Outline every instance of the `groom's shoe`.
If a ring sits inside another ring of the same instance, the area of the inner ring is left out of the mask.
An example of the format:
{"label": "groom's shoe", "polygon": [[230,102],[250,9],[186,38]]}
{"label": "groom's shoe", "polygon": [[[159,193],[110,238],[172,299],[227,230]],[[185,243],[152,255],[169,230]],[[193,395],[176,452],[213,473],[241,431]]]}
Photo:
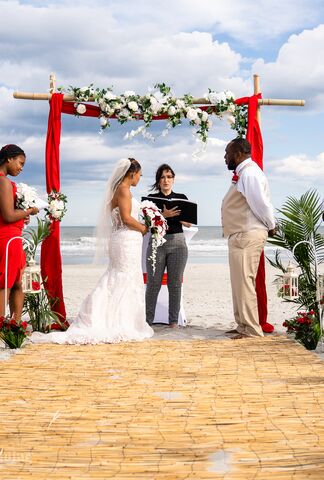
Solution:
{"label": "groom's shoe", "polygon": [[226,335],[240,334],[239,333],[237,329],[231,329],[233,330],[226,331],[225,334]]}

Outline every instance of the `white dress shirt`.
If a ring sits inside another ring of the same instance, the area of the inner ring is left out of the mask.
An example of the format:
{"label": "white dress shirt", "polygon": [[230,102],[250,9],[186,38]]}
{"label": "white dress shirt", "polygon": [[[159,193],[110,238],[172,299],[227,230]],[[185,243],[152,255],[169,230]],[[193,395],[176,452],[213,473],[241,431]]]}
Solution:
{"label": "white dress shirt", "polygon": [[[254,215],[266,226],[268,230],[274,229],[275,227],[274,209],[270,201],[270,195],[268,182],[263,172],[257,164],[250,158],[249,158],[240,163],[236,168],[236,172],[239,178],[236,185],[237,191],[241,193],[245,197],[248,204]],[[247,168],[243,168],[248,165],[250,166]]]}

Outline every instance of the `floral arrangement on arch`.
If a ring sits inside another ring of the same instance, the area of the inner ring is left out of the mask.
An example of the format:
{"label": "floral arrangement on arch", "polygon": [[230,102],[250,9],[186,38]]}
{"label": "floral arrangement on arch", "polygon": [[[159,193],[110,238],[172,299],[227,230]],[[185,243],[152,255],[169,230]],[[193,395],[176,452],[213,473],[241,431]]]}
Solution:
{"label": "floral arrangement on arch", "polygon": [[[168,116],[166,128],[162,131],[162,136],[166,136],[170,129],[180,125],[185,118],[196,128],[196,134],[202,142],[206,142],[208,138],[208,133],[212,125],[211,115],[227,120],[232,129],[236,130],[238,136],[245,136],[247,128],[247,105],[235,105],[235,95],[230,91],[217,92],[210,89],[203,97],[212,104],[202,107],[193,104],[193,97],[187,93],[181,99],[174,96],[170,87],[163,83],[158,83],[146,95],[141,96],[132,91],[126,91],[120,95],[114,94],[111,87],[104,89],[94,88],[92,84],[86,87],[76,87],[70,86],[65,92],[72,95],[76,100],[75,106],[77,115],[85,115],[87,106],[80,102],[96,101],[100,109],[99,119],[102,130],[110,127],[109,118],[116,118],[121,125],[132,120],[143,119],[144,125],[126,134],[125,138],[129,139],[139,134],[146,138],[154,140],[154,136],[147,131],[156,116]],[[59,91],[65,91],[63,87]]]}
{"label": "floral arrangement on arch", "polygon": [[150,258],[149,258],[152,262],[153,273],[155,273],[156,265],[156,260],[157,248],[165,243],[167,241],[164,239],[167,229],[167,223],[161,212],[154,202],[146,200],[141,203],[141,215],[146,226],[152,234],[152,254]]}
{"label": "floral arrangement on arch", "polygon": [[67,210],[66,206],[67,200],[67,196],[62,193],[54,190],[48,194],[48,207],[45,208],[46,216],[49,221],[61,221],[65,214]]}

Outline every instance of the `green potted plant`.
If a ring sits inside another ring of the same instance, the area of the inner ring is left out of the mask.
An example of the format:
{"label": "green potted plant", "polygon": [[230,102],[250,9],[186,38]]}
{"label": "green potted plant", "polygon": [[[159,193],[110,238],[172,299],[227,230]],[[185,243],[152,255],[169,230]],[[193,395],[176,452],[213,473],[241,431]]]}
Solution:
{"label": "green potted plant", "polygon": [[[308,191],[299,198],[293,197],[288,197],[282,208],[277,211],[283,216],[278,219],[278,229],[276,235],[267,241],[272,244],[290,251],[300,270],[298,296],[292,299],[284,299],[298,305],[298,310],[305,308],[307,312],[299,312],[297,316],[284,322],[288,333],[294,334],[296,340],[309,348],[315,349],[321,336],[320,321],[321,308],[317,296],[318,272],[317,268],[319,264],[324,263],[324,239],[319,230],[321,226],[323,203],[317,191],[313,189]],[[271,265],[286,274],[288,269],[282,264],[280,251],[277,249],[274,260],[267,259]]]}
{"label": "green potted plant", "polygon": [[[40,284],[42,288],[38,288],[36,293],[26,293],[24,301],[23,314],[28,314],[30,323],[33,331],[48,332],[52,328],[58,326],[62,329],[66,328],[62,323],[56,314],[52,311],[51,307],[55,304],[55,300],[50,303],[43,283]],[[24,232],[24,237],[28,239],[29,246],[26,252],[27,261],[33,261],[36,254],[37,248],[42,241],[50,234],[50,221],[37,218],[37,229],[32,228],[28,229]]]}

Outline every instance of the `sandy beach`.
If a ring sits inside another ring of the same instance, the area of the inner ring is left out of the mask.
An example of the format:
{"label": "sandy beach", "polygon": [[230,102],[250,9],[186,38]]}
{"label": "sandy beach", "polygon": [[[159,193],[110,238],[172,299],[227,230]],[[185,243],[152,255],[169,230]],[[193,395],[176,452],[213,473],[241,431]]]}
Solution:
{"label": "sandy beach", "polygon": [[[234,326],[232,310],[231,293],[229,274],[229,268],[227,264],[188,264],[185,272],[183,290],[184,307],[187,318],[188,325],[209,329],[224,331]],[[104,268],[92,265],[65,265],[63,269],[63,282],[68,318],[73,319],[76,315],[82,301],[95,285],[100,275],[104,272]],[[293,315],[295,311],[295,306],[282,301],[276,294],[276,288],[273,282],[278,271],[267,265],[267,279],[269,322],[275,325],[276,332],[282,333],[286,330],[282,326],[283,321]],[[169,335],[173,335],[172,330]]]}
{"label": "sandy beach", "polygon": [[[226,263],[218,264],[188,264],[185,272],[183,288],[183,301],[187,322],[187,328],[172,329],[162,325],[154,325],[155,334],[152,340],[207,339],[225,339],[224,333],[235,326],[232,307],[229,268]],[[63,265],[63,278],[64,294],[68,320],[72,323],[83,300],[96,284],[105,267],[93,265]],[[296,307],[293,303],[283,302],[277,295],[274,281],[279,271],[267,264],[266,269],[268,300],[268,321],[275,326],[274,334],[284,335],[286,330],[282,325],[283,321],[295,315]],[[12,355],[9,350],[0,348],[0,358],[5,359]],[[316,352],[324,359],[321,345],[319,344]]]}

